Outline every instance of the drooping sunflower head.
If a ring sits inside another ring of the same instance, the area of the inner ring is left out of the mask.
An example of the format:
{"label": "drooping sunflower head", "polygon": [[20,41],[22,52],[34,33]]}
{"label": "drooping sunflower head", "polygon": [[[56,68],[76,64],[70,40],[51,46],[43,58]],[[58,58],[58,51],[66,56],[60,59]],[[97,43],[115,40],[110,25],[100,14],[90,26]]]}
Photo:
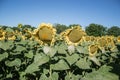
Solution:
{"label": "drooping sunflower head", "polygon": [[120,43],[120,36],[117,37],[117,42]]}
{"label": "drooping sunflower head", "polygon": [[114,37],[112,36],[105,36],[106,39],[108,43],[110,43],[114,41]]}
{"label": "drooping sunflower head", "polygon": [[5,31],[2,29],[0,29],[0,40],[4,40],[5,38]]}
{"label": "drooping sunflower head", "polygon": [[60,33],[60,40],[64,40],[65,35],[65,31],[64,31]]}
{"label": "drooping sunflower head", "polygon": [[84,36],[84,41],[87,42],[91,41],[91,37],[89,36]]}
{"label": "drooping sunflower head", "polygon": [[97,54],[98,49],[98,45],[94,44],[93,44],[89,46],[89,56],[95,56],[96,52]]}
{"label": "drooping sunflower head", "polygon": [[98,39],[97,42],[99,45],[99,46],[101,49],[106,47],[107,45],[107,41],[105,37],[102,37]]}
{"label": "drooping sunflower head", "polygon": [[14,32],[6,32],[5,36],[7,40],[15,40],[16,38]]}
{"label": "drooping sunflower head", "polygon": [[18,24],[18,28],[22,28],[23,25],[22,24]]}
{"label": "drooping sunflower head", "polygon": [[36,40],[39,41],[40,44],[48,44],[52,45],[55,41],[56,29],[55,30],[51,24],[47,24],[43,23],[39,25],[41,26],[37,27],[39,28],[35,30],[33,34],[34,35]]}
{"label": "drooping sunflower head", "polygon": [[64,38],[67,43],[67,44],[72,45],[78,45],[82,40],[83,36],[87,35],[86,34],[81,28],[80,26],[77,26],[70,29],[67,29],[64,34]]}
{"label": "drooping sunflower head", "polygon": [[96,37],[92,36],[90,36],[91,41],[96,41]]}
{"label": "drooping sunflower head", "polygon": [[28,39],[32,39],[32,32],[28,29],[24,29],[22,35],[22,39],[24,40]]}

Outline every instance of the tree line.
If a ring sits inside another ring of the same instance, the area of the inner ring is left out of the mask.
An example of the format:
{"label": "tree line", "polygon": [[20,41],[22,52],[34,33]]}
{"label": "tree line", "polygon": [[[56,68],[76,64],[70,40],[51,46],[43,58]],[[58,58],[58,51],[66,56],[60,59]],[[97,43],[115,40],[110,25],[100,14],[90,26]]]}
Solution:
{"label": "tree line", "polygon": [[[85,33],[86,31],[87,35],[92,36],[101,36],[110,35],[115,36],[117,36],[115,37],[120,36],[120,27],[118,26],[113,26],[109,27],[109,28],[99,24],[92,23],[90,24],[89,25],[85,27]],[[78,26],[83,27],[81,25],[77,24],[72,24],[68,26],[67,26],[63,24],[57,24],[59,23],[55,24],[53,25],[55,29],[56,28],[58,34],[67,29],[75,26]],[[22,28],[29,28],[34,29],[37,28],[30,25],[22,25]],[[10,26],[8,26],[0,26],[5,29],[6,28]],[[13,30],[18,28],[18,26],[16,27],[11,27]]]}
{"label": "tree line", "polygon": [[[118,26],[114,26],[107,28],[109,27],[103,27],[105,26],[98,24],[93,23],[89,24],[89,25],[85,27],[85,33],[86,31],[87,35],[92,36],[97,36],[95,37],[100,36],[110,35],[115,36],[117,36],[115,37],[120,36],[120,27]],[[72,24],[68,26],[60,24],[56,24],[54,25],[57,30],[57,33],[59,33],[63,31],[68,28],[73,27],[78,25],[82,27],[81,25],[77,24]]]}

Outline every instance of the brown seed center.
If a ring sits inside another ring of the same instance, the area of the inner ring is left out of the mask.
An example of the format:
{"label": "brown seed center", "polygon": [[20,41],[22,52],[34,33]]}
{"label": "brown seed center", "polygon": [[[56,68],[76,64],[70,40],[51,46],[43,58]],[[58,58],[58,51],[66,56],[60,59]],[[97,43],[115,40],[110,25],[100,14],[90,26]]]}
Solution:
{"label": "brown seed center", "polygon": [[73,29],[68,35],[69,40],[74,43],[75,43],[81,40],[82,36],[81,32],[79,30],[75,29]]}
{"label": "brown seed center", "polygon": [[39,39],[43,41],[51,41],[53,37],[51,36],[53,35],[52,32],[53,34],[52,30],[46,27],[45,27],[41,29],[40,28],[38,35],[39,33]]}
{"label": "brown seed center", "polygon": [[95,45],[91,45],[90,47],[90,51],[93,55],[98,49],[99,48]]}

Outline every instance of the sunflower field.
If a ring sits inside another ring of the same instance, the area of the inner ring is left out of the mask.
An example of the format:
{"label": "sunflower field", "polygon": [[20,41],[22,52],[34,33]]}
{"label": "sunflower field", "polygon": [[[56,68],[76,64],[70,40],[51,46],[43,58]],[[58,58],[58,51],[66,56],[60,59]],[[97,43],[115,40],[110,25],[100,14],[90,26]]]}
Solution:
{"label": "sunflower field", "polygon": [[0,80],[120,80],[120,36],[116,37],[112,36],[104,36],[100,37],[88,36],[83,29],[79,26],[75,26],[71,28],[67,29],[59,34],[56,33],[56,29],[54,28],[52,24],[49,24],[43,23],[39,25],[37,29],[29,28],[23,28],[21,24],[15,29],[11,29],[10,27],[5,28],[1,27],[0,30]]}

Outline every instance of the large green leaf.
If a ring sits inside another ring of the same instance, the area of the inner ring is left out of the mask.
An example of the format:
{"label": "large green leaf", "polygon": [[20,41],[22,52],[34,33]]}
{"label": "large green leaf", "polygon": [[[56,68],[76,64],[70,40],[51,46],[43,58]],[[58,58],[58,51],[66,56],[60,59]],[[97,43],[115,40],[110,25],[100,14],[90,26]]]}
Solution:
{"label": "large green leaf", "polygon": [[67,46],[66,45],[62,43],[61,45],[57,46],[58,55],[59,54],[67,54],[66,49],[67,51]]}
{"label": "large green leaf", "polygon": [[37,41],[30,41],[29,40],[28,45],[33,48],[36,44],[37,46]]}
{"label": "large green leaf", "polygon": [[52,57],[56,54],[57,50],[55,47],[45,46],[43,48],[43,52],[51,57]]}
{"label": "large green leaf", "polygon": [[51,80],[44,74],[41,75],[39,80]]}
{"label": "large green leaf", "polygon": [[29,58],[33,58],[33,51],[31,50],[27,53],[25,53],[25,57]]}
{"label": "large green leaf", "polygon": [[109,66],[103,65],[105,66],[102,66],[99,70],[95,71],[92,72],[85,75],[81,80],[119,80],[119,76],[118,76],[115,74],[108,71],[111,70]]}
{"label": "large green leaf", "polygon": [[75,46],[73,45],[69,45],[68,47],[68,51],[70,55],[74,53],[75,51]]}
{"label": "large green leaf", "polygon": [[5,41],[7,42],[3,41],[0,41],[0,48],[4,49],[5,50],[12,49],[14,45],[13,46],[13,41]]}
{"label": "large green leaf", "polygon": [[21,52],[10,52],[11,55],[17,55],[21,54]]}
{"label": "large green leaf", "polygon": [[52,57],[56,54],[57,50],[56,48],[51,48],[48,54],[46,55],[50,55],[48,56]]}
{"label": "large green leaf", "polygon": [[84,69],[90,69],[90,62],[89,61],[85,61],[87,60],[82,58],[80,60],[76,62],[76,64],[79,68]]}
{"label": "large green leaf", "polygon": [[6,52],[2,54],[0,54],[0,61],[1,61],[6,58],[8,57],[8,53]]}
{"label": "large green leaf", "polygon": [[58,74],[57,72],[53,72],[50,77],[50,80],[58,80],[59,75]]}
{"label": "large green leaf", "polygon": [[38,65],[34,63],[31,64],[26,68],[25,73],[32,73],[36,71],[39,71],[40,70]]}
{"label": "large green leaf", "polygon": [[22,52],[20,51],[25,51],[27,49],[25,47],[18,45],[17,44],[15,51],[14,49],[15,52],[19,51]]}
{"label": "large green leaf", "polygon": [[10,61],[9,60],[5,61],[5,64],[10,67],[14,66],[18,66],[18,68],[21,64],[21,60],[18,58],[14,59],[16,60]]}
{"label": "large green leaf", "polygon": [[99,66],[101,65],[98,59],[94,56],[90,57],[89,55],[89,59]]}
{"label": "large green leaf", "polygon": [[34,63],[38,66],[39,66],[45,63],[49,62],[49,57],[48,56],[43,54],[39,54],[37,53],[34,58]]}
{"label": "large green leaf", "polygon": [[62,59],[60,60],[59,61],[59,62],[55,64],[52,64],[50,65],[51,69],[56,70],[65,70],[69,69],[69,67],[67,63]]}
{"label": "large green leaf", "polygon": [[70,65],[72,65],[74,63],[80,58],[78,54],[74,54],[70,56],[68,56],[65,58]]}
{"label": "large green leaf", "polygon": [[89,50],[88,52],[88,47],[86,45],[85,47],[81,46],[77,46],[76,49],[79,53],[80,53],[88,54]]}

